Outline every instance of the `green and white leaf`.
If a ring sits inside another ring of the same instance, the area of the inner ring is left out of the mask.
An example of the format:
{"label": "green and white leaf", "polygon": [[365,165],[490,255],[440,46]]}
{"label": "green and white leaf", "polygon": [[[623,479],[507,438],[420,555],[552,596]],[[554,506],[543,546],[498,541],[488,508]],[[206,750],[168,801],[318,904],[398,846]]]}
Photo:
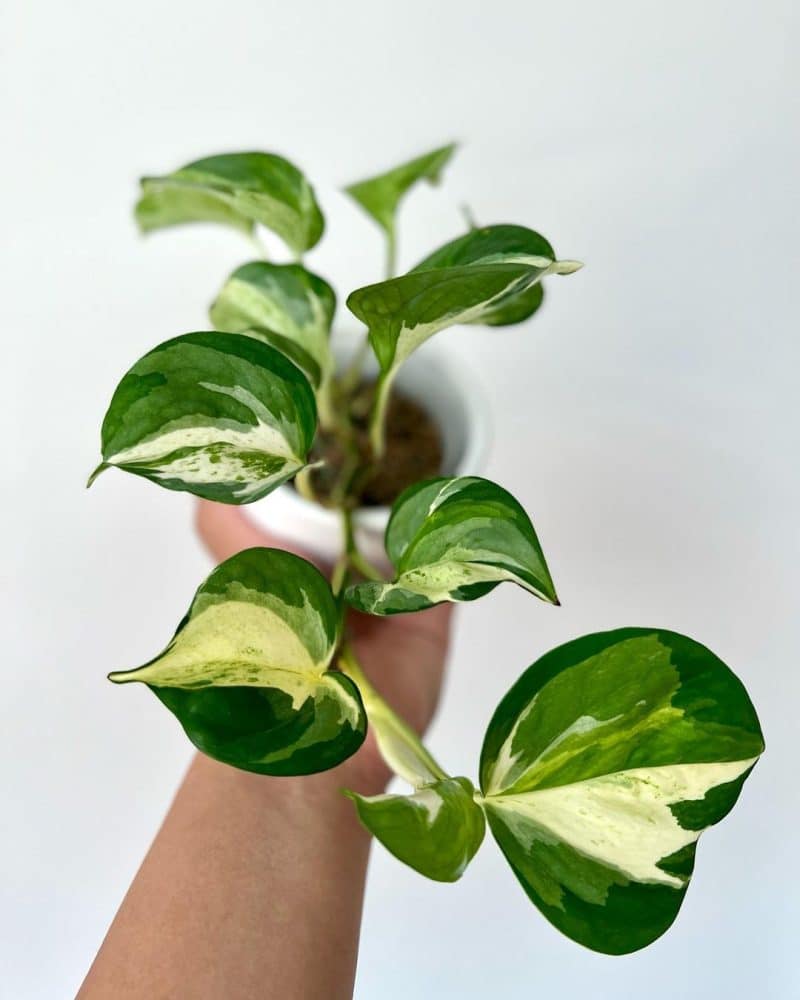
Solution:
{"label": "green and white leaf", "polygon": [[[464,237],[443,247],[405,275],[355,290],[347,299],[348,308],[369,327],[371,343],[384,373],[394,370],[431,336],[451,325],[492,321],[501,307],[528,290],[548,274],[570,274],[582,266],[575,261],[557,261],[550,247],[538,234],[518,226],[495,226],[472,231]],[[526,236],[530,251],[523,248]]]}
{"label": "green and white leaf", "polygon": [[481,758],[482,801],[493,833],[528,896],[552,923],[571,938],[597,951],[617,955],[641,949],[662,934],[676,917],[693,869],[696,843],[702,831],[722,819],[734,805],[744,781],[764,747],[757,716],[741,682],[712,652],[689,638],[662,629],[625,629],[587,636],[553,650],[528,669],[502,701],[488,727]]}
{"label": "green and white leaf", "polygon": [[474,230],[442,247],[407,274],[355,290],[347,299],[348,309],[368,327],[370,343],[377,357],[381,372],[372,427],[372,441],[375,452],[381,455],[383,447],[381,427],[392,384],[399,368],[408,357],[433,335],[453,325],[478,323],[499,324],[517,322],[537,308],[542,300],[531,290],[548,274],[570,274],[582,266],[577,262],[556,259],[551,246],[537,232],[517,226],[493,226]]}
{"label": "green and white leaf", "polygon": [[555,589],[532,523],[518,502],[497,484],[477,477],[436,478],[410,487],[395,501],[385,535],[386,550],[397,572],[392,582],[362,582],[346,590],[348,603],[364,612],[383,615],[417,611],[445,601],[470,601],[482,596],[504,581],[514,582],[549,603],[558,603]]}
{"label": "green and white leaf", "polygon": [[357,750],[366,735],[366,720],[358,689],[348,677],[328,669],[336,646],[338,618],[336,604],[327,581],[310,563],[283,550],[256,548],[243,551],[220,565],[199,588],[188,612],[165,651],[141,668],[109,674],[114,683],[143,682],[175,714],[194,746],[215,759],[248,771],[276,775],[313,773],[335,766]]}
{"label": "green and white leaf", "polygon": [[447,778],[422,787],[410,795],[383,795],[365,797],[352,792],[346,793],[354,800],[361,823],[397,858],[425,876],[436,881],[453,882],[459,879],[482,843],[485,831],[485,821],[482,810],[473,801],[474,788],[466,778]]}
{"label": "green and white leaf", "polygon": [[218,330],[230,332],[248,332],[284,352],[304,373],[317,391],[318,406],[321,411],[327,407],[334,362],[330,347],[330,333],[336,306],[336,295],[328,283],[299,264],[278,265],[261,261],[254,261],[237,268],[227,280],[210,309],[211,321]]}
{"label": "green and white leaf", "polygon": [[435,185],[439,182],[442,170],[447,164],[456,148],[456,144],[449,144],[406,162],[382,174],[349,185],[344,190],[390,235],[394,233],[396,212],[400,201],[411,187],[423,179]]}
{"label": "green and white leaf", "polygon": [[482,809],[474,802],[475,789],[466,778],[451,778],[426,749],[415,732],[392,710],[374,689],[347,648],[342,654],[342,667],[358,686],[367,714],[368,726],[388,767],[415,790],[409,795],[382,795],[367,797],[351,792],[346,792],[355,802],[361,823],[397,858],[427,877],[439,881],[455,881],[461,876],[482,842],[485,830],[485,820]]}
{"label": "green and white leaf", "polygon": [[[488,227],[476,227],[463,236],[446,244],[427,257],[412,269],[412,273],[444,268],[489,264],[496,262],[516,253],[526,256],[538,256],[556,262],[556,254],[551,244],[541,234],[522,226],[501,224]],[[529,318],[541,306],[544,295],[544,286],[539,281],[524,290],[488,308],[477,318],[469,322],[476,324],[498,326],[519,323]],[[576,262],[561,262],[562,270],[556,273],[570,273],[574,270]],[[564,272],[563,265],[573,265]]]}
{"label": "green and white leaf", "polygon": [[187,491],[204,498],[232,504],[250,503],[264,496],[304,468],[316,429],[316,410],[313,392],[305,376],[280,352],[253,337],[216,332],[197,332],[178,337],[161,344],[134,365],[116,388],[102,425],[102,461],[89,483],[104,469],[113,466],[151,480],[169,489]]}
{"label": "green and white leaf", "polygon": [[281,156],[260,152],[245,152],[212,156],[195,161],[167,175],[142,178],[141,183],[142,195],[135,208],[136,219],[143,232],[186,223],[213,222],[229,225],[251,234],[256,223],[260,223],[280,236],[292,250],[299,254],[313,247],[322,236],[324,220],[311,186],[298,168]]}

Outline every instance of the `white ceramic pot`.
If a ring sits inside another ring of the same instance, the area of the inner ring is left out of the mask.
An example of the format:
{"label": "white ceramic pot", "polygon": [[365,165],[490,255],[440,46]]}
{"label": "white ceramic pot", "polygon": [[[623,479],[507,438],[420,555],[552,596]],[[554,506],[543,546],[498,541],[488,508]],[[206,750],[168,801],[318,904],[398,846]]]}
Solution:
{"label": "white ceramic pot", "polygon": [[[423,406],[432,416],[443,435],[443,475],[474,475],[482,472],[489,448],[491,433],[488,409],[485,398],[475,377],[458,359],[437,349],[436,345],[426,345],[405,363],[398,374],[395,385],[403,392]],[[341,522],[337,513],[306,500],[287,484],[262,500],[250,505],[247,510],[255,522],[328,561],[334,561],[342,549]],[[390,511],[389,507],[370,507],[355,512],[356,539],[363,553],[371,562],[386,563],[383,539]]]}

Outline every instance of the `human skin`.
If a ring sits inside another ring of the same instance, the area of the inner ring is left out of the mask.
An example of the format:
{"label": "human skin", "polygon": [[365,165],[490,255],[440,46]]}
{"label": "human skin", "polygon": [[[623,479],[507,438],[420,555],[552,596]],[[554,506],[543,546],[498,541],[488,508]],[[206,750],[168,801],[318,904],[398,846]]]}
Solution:
{"label": "human skin", "polygon": [[[304,778],[267,777],[244,772],[196,755],[79,991],[78,1000],[184,998],[195,1000],[272,1000],[335,1000],[352,996],[370,839],[341,790],[346,787],[364,794],[380,794],[390,776],[370,733],[360,750],[336,769]],[[441,690],[451,607],[443,604],[426,612],[388,618],[351,614],[347,626],[352,645],[370,681],[399,714],[421,734],[430,724]],[[197,506],[196,529],[214,559],[220,562],[245,548],[260,545],[283,548],[309,556],[256,527],[241,509],[202,501]]]}

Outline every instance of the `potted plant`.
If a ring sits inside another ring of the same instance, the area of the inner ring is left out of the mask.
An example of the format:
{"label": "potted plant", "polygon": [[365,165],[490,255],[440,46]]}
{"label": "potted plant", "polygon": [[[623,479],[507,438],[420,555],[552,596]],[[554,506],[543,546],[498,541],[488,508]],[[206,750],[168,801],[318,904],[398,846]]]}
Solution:
{"label": "potted plant", "polygon": [[[184,334],[159,345],[134,364],[114,391],[102,428],[102,461],[90,480],[112,465],[166,487],[225,503],[252,504],[281,487],[291,509],[318,512],[318,544],[325,547],[332,523],[340,527],[341,549],[328,577],[310,563],[281,549],[249,548],[224,562],[201,584],[167,648],[142,667],[109,675],[116,683],[143,682],[178,719],[194,746],[221,762],[265,775],[303,775],[333,767],[357,751],[371,726],[387,765],[411,787],[407,795],[351,796],[363,824],[398,858],[432,880],[456,881],[480,846],[487,824],[526,893],[548,920],[573,939],[597,951],[620,955],[644,947],[664,932],[678,912],[691,876],[699,834],[727,814],[764,747],[758,720],[744,687],[722,661],[697,641],[662,628],[626,628],[580,637],[538,658],[502,698],[486,730],[477,781],[448,773],[367,681],[348,640],[346,616],[350,607],[371,615],[409,614],[446,602],[471,602],[512,581],[547,604],[558,605],[556,590],[533,524],[520,503],[499,485],[474,475],[482,446],[474,430],[446,457],[447,438],[476,416],[472,401],[447,384],[447,366],[427,367],[424,344],[443,328],[467,322],[496,327],[528,320],[543,304],[543,278],[577,271],[539,233],[519,225],[477,226],[435,250],[403,276],[394,276],[397,204],[416,182],[436,179],[454,151],[449,145],[346,189],[386,233],[387,279],[351,292],[346,306],[368,331],[354,358],[339,368],[330,338],[336,299],[330,285],[300,262],[323,234],[323,216],[305,175],[280,156],[262,153],[226,154],[197,161],[166,176],[144,178],[136,215],[143,231],[201,220],[234,226],[252,240],[259,224],[279,235],[294,256],[292,262],[250,261],[229,276],[210,307],[213,330]],[[391,567],[379,566],[357,531],[359,517],[368,536],[385,519],[385,552]],[[425,390],[402,380],[415,362]]]}

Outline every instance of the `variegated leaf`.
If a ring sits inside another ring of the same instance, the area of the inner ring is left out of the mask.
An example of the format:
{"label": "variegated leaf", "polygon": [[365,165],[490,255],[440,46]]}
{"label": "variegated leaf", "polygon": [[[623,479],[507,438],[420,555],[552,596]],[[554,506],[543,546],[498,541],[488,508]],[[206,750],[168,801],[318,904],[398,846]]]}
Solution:
{"label": "variegated leaf", "polygon": [[300,253],[313,247],[323,234],[324,220],[311,186],[298,168],[279,155],[260,152],[246,152],[211,156],[191,163],[167,175],[142,178],[142,195],[135,209],[136,219],[143,232],[180,224],[207,221],[226,224],[250,233],[258,222],[279,235],[295,252]]}
{"label": "variegated leaf", "polygon": [[335,293],[328,283],[298,264],[278,265],[261,261],[254,261],[237,268],[227,280],[210,309],[211,322],[219,330],[230,332],[250,332],[286,353],[301,369],[316,389],[329,380],[335,368],[330,346],[330,332],[336,305]]}
{"label": "variegated leaf", "polygon": [[197,332],[171,339],[144,356],[123,378],[113,396],[102,426],[102,462],[90,480],[111,465],[144,477],[170,489],[186,491],[205,498],[233,504],[248,503],[263,497],[303,468],[316,430],[316,409],[312,389],[303,374],[277,350],[249,336],[214,332]]}
{"label": "variegated leaf", "polygon": [[142,668],[109,674],[115,683],[144,682],[177,717],[192,743],[208,756],[245,770],[274,775],[307,774],[333,767],[356,751],[365,738],[366,720],[358,689],[348,677],[328,669],[337,641],[337,608],[327,581],[310,563],[285,551],[253,547],[219,565],[198,590],[190,608],[166,650]]}
{"label": "variegated leaf", "polygon": [[348,297],[347,304],[351,311],[368,326],[372,345],[384,374],[393,371],[423,343],[437,332],[455,324],[497,322],[502,310],[547,275],[572,273],[581,266],[575,261],[557,261],[551,247],[539,234],[519,226],[494,226],[475,230],[436,251],[408,274],[356,290]]}
{"label": "variegated leaf", "polygon": [[347,602],[362,611],[382,615],[416,611],[446,601],[470,601],[482,596],[504,581],[514,582],[548,602],[559,603],[543,554],[530,519],[514,498],[497,484],[476,477],[438,478],[411,486],[394,503],[385,538],[387,552],[397,572],[393,582],[364,582],[347,589]]}
{"label": "variegated leaf", "polygon": [[460,877],[482,842],[486,825],[483,811],[474,801],[474,788],[466,778],[451,778],[426,749],[415,732],[392,710],[373,688],[350,653],[346,648],[342,658],[343,669],[357,684],[366,710],[369,728],[387,765],[415,790],[409,795],[383,795],[365,797],[352,792],[347,793],[355,801],[361,823],[397,858],[427,877],[440,881],[455,881]]}
{"label": "variegated leaf", "polygon": [[399,203],[408,190],[420,180],[426,180],[432,183],[438,183],[442,171],[450,159],[456,148],[456,144],[449,144],[406,162],[382,174],[352,184],[344,189],[389,235],[394,232],[396,211]]}
{"label": "variegated leaf", "polygon": [[364,797],[352,792],[346,793],[354,800],[360,820],[395,857],[427,877],[437,881],[453,882],[459,879],[482,843],[485,831],[485,819],[482,811],[473,800],[474,788],[466,778],[447,778],[419,788],[411,795],[383,795]]}
{"label": "variegated leaf", "polygon": [[[537,232],[521,226],[503,224],[489,227],[475,228],[463,236],[446,244],[427,257],[413,268],[411,273],[436,269],[492,263],[500,255],[501,259],[513,254],[532,255],[555,261],[557,255],[551,244]],[[544,286],[539,282],[488,308],[478,317],[469,322],[482,325],[501,326],[515,324],[528,319],[541,306],[544,295]]]}
{"label": "variegated leaf", "polygon": [[528,896],[557,928],[589,948],[611,954],[629,953],[647,945],[663,933],[676,917],[693,870],[696,840],[705,829],[722,819],[735,803],[743,783],[764,747],[757,716],[741,682],[713,653],[691,639],[665,630],[632,628],[586,636],[553,650],[528,669],[501,702],[488,728],[480,761],[483,802],[492,831]]}

